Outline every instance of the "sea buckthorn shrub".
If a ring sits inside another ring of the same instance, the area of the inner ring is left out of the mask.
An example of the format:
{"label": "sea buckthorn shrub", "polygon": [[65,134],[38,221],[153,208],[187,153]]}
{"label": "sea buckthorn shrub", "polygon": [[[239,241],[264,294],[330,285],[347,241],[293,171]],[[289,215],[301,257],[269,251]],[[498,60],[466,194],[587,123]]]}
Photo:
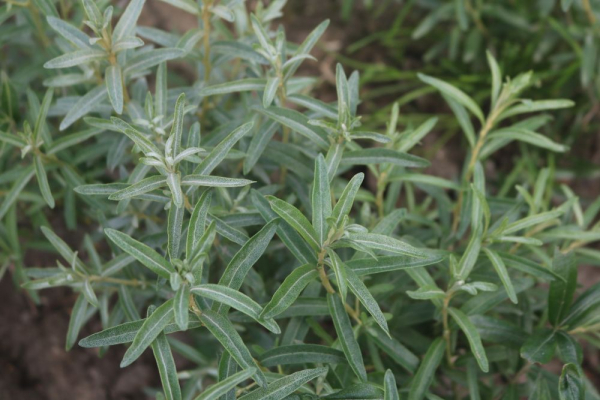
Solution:
{"label": "sea buckthorn shrub", "polygon": [[[307,76],[303,65],[315,62],[314,52],[330,21],[321,22],[299,44],[287,40],[285,27],[278,24],[285,1],[270,2],[163,0],[197,18],[197,28],[173,33],[139,23],[146,2],[11,0],[1,7],[0,186],[0,240],[2,269],[37,303],[40,290],[66,285],[77,293],[64,345],[92,348],[101,356],[115,346],[127,347],[119,367],[126,368],[147,351],[154,355],[162,386],[149,391],[158,399],[518,399],[599,399],[586,371],[584,350],[600,343],[600,283],[585,289],[577,286],[578,257],[598,257],[588,244],[600,240],[599,201],[583,206],[572,189],[557,180],[556,158],[570,149],[542,132],[552,115],[573,106],[572,100],[539,98],[539,80],[531,70],[507,77],[492,52],[487,53],[489,87],[484,96],[475,96],[437,77],[419,72],[418,79],[451,111],[465,139],[467,156],[452,180],[432,174],[431,162],[423,157],[425,136],[438,129],[436,116],[417,124],[401,124],[399,105],[392,103],[386,126],[377,131],[365,128],[360,111],[360,75],[338,64],[335,69],[335,101],[324,101],[314,95],[320,76]],[[498,153],[525,148],[537,162],[535,171],[516,164],[504,182],[485,167]],[[25,254],[39,250],[57,255],[44,258],[45,267],[27,265]],[[102,328],[85,338],[79,331],[89,323]]]}

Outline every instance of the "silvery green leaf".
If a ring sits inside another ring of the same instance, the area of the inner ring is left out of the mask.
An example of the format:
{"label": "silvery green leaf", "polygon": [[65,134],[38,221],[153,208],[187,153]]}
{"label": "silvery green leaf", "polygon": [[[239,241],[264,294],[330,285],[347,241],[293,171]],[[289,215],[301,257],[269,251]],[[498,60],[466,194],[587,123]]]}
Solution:
{"label": "silvery green leaf", "polygon": [[240,126],[233,131],[215,147],[213,149],[205,159],[194,169],[193,174],[198,175],[209,175],[216,167],[227,155],[234,145],[252,129],[254,122],[249,122]]}
{"label": "silvery green leaf", "polygon": [[207,216],[207,221],[211,223],[215,221],[215,228],[218,233],[225,238],[229,240],[242,246],[249,240],[248,236],[243,232],[229,225],[225,222],[220,219],[209,213]]}
{"label": "silvery green leaf", "polygon": [[433,128],[438,121],[438,117],[433,117],[428,119],[420,125],[415,129],[408,133],[402,136],[400,144],[397,148],[397,150],[402,152],[406,152],[412,149],[415,145],[419,143],[423,137],[427,135]]}
{"label": "silvery green leaf", "polygon": [[0,131],[0,141],[17,147],[23,147],[27,146],[27,142],[20,137],[16,135],[3,132]]}
{"label": "silvery green leaf", "polygon": [[165,334],[161,332],[152,343],[151,345],[155,359],[156,360],[162,385],[166,400],[182,400],[181,389],[179,385],[176,367],[168,340]]}
{"label": "silvery green leaf", "polygon": [[62,136],[57,140],[52,142],[52,144],[47,148],[46,153],[47,155],[56,154],[56,153],[81,143],[101,133],[102,130],[94,128],[89,129],[71,134]]}
{"label": "silvery green leaf", "polygon": [[344,353],[340,351],[324,345],[304,344],[298,344],[294,345],[286,345],[272,348],[261,354],[260,361],[261,365],[268,367],[273,367],[279,365],[312,364],[318,363],[327,364],[343,364],[347,363]]}
{"label": "silvery green leaf", "polygon": [[329,147],[325,160],[327,168],[328,176],[330,182],[334,178],[336,174],[343,155],[344,149],[344,143],[336,143]]}
{"label": "silvery green leaf", "polygon": [[352,328],[349,317],[339,296],[335,294],[328,293],[327,297],[329,309],[333,320],[336,332],[344,353],[353,371],[361,381],[367,381],[367,376],[361,351]]}
{"label": "silvery green leaf", "polygon": [[181,149],[181,140],[183,133],[183,122],[185,103],[186,98],[185,93],[181,93],[177,99],[175,106],[174,116],[170,134],[170,138],[172,138],[173,142],[172,147],[173,145],[172,157],[176,157],[180,153]]}
{"label": "silvery green leaf", "polygon": [[342,301],[346,301],[347,291],[347,268],[337,254],[333,249],[327,248],[327,253],[330,259],[330,266],[334,273],[336,280],[337,285]]}
{"label": "silvery green leaf", "polygon": [[264,109],[257,109],[255,110],[261,114],[286,126],[310,140],[323,149],[327,149],[329,145],[326,140],[327,135],[322,129],[308,124],[308,118],[299,112],[294,110],[272,106]]}
{"label": "silvery green leaf", "polygon": [[122,39],[118,43],[113,44],[112,49],[113,53],[117,53],[125,50],[137,48],[143,46],[144,44],[143,40],[137,37],[133,36],[129,36]]}
{"label": "silvery green leaf", "polygon": [[82,0],[82,5],[83,3],[85,13],[91,23],[96,27],[101,26],[102,22],[102,15],[95,1],[91,0]]}
{"label": "silvery green leaf", "polygon": [[268,196],[267,198],[273,210],[277,214],[297,231],[315,251],[319,251],[320,245],[318,239],[317,233],[308,220],[296,207],[282,200],[276,198],[272,196]]}
{"label": "silvery green leaf", "polygon": [[138,241],[123,233],[113,229],[107,228],[104,233],[109,237],[109,239],[124,251],[129,254],[158,275],[166,279],[169,279],[171,273],[175,271],[172,265],[163,257],[150,247]]}
{"label": "silvery green leaf", "polygon": [[133,32],[136,26],[137,21],[141,13],[143,7],[145,3],[145,0],[131,0],[125,9],[118,22],[115,26],[112,35],[112,42],[117,43],[124,38],[130,36]]}
{"label": "silvery green leaf", "polygon": [[[313,250],[302,238],[291,225],[284,220],[280,220],[277,229],[277,235],[296,258],[303,264],[307,264],[309,263],[316,264],[317,259]],[[252,189],[251,194],[252,202],[264,219],[268,222],[279,217],[270,207],[268,200],[256,190]]]}
{"label": "silvery green leaf", "polygon": [[212,334],[223,346],[235,361],[244,369],[252,368],[256,368],[256,372],[252,377],[261,387],[267,387],[267,382],[263,372],[259,369],[257,365],[243,341],[229,320],[225,317],[217,313],[210,310],[203,310],[199,317],[201,321]]}
{"label": "silvery green leaf", "polygon": [[89,36],[72,25],[58,18],[52,16],[48,16],[47,21],[50,26],[54,30],[67,40],[76,46],[80,48],[86,49],[90,47],[89,42]]}
{"label": "silvery green leaf", "polygon": [[35,156],[34,161],[35,171],[41,193],[45,201],[50,208],[54,208],[55,204],[48,181],[47,175],[42,161],[40,156]]}
{"label": "silvery green leaf", "polygon": [[275,50],[270,39],[269,38],[267,33],[262,25],[253,13],[250,17],[252,27],[255,34],[263,50],[267,52],[270,55],[274,55]]}
{"label": "silvery green leaf", "polygon": [[[270,242],[277,228],[278,220],[273,220],[267,224],[257,233],[244,244],[240,250],[236,253],[227,266],[219,281],[220,285],[226,286],[237,290],[241,287],[244,280],[249,271],[256,262],[261,256]],[[221,313],[224,313],[228,307],[218,306],[212,308]]]}
{"label": "silvery green leaf", "polygon": [[200,239],[204,234],[207,214],[211,204],[212,196],[212,191],[205,191],[196,204],[189,221],[186,243],[186,258],[191,259],[196,255],[200,245]]}
{"label": "silvery green leaf", "polygon": [[555,142],[545,136],[533,131],[527,129],[521,128],[510,127],[501,129],[491,132],[488,136],[489,139],[498,139],[511,141],[512,140],[516,140],[531,144],[538,147],[557,152],[564,152],[568,150],[567,146]]}
{"label": "silvery green leaf", "polygon": [[173,6],[185,11],[194,15],[199,15],[200,13],[200,9],[198,5],[194,1],[190,0],[160,0],[162,1]]}
{"label": "silvery green leaf", "polygon": [[184,205],[184,196],[181,187],[182,183],[181,182],[180,173],[169,173],[166,180],[172,195],[173,203],[177,208],[182,208]]}
{"label": "silvery green leaf", "polygon": [[182,284],[179,288],[176,293],[173,301],[174,319],[176,323],[182,331],[186,331],[189,323],[189,308],[190,286],[186,284]]}
{"label": "silvery green leaf", "polygon": [[305,95],[299,94],[292,94],[287,96],[287,100],[293,103],[304,107],[308,109],[324,116],[325,117],[333,119],[337,119],[337,110],[332,106],[319,100]]}
{"label": "silvery green leaf", "polygon": [[422,400],[429,388],[435,376],[435,373],[444,355],[444,352],[446,347],[444,339],[441,337],[437,337],[429,347],[412,381],[410,388],[408,399],[411,400]]}
{"label": "silvery green leaf", "polygon": [[105,73],[105,81],[107,89],[109,99],[114,109],[117,114],[122,114],[123,108],[123,83],[122,78],[121,69],[120,65],[116,64],[110,66],[106,68]]}
{"label": "silvery green leaf", "polygon": [[326,220],[331,216],[332,211],[331,200],[331,196],[328,173],[324,157],[320,153],[315,162],[314,176],[312,192],[312,225],[316,231],[318,244],[319,243],[321,247],[327,238],[329,227]]}
{"label": "silvery green leaf", "polygon": [[128,76],[134,73],[141,72],[167,61],[183,57],[186,53],[186,50],[175,48],[160,48],[142,52],[129,59],[123,70],[123,75]]}
{"label": "silvery green leaf", "polygon": [[[299,45],[296,51],[296,54],[309,54],[312,49],[318,41],[328,26],[330,21],[329,20],[325,20],[318,25],[305,39],[300,46]],[[288,65],[286,71],[284,71],[284,82],[287,82],[290,77],[293,76],[296,71],[302,62],[302,58]]]}
{"label": "silvery green leaf", "polygon": [[173,299],[169,299],[155,310],[154,312],[145,319],[135,336],[131,345],[126,352],[120,364],[121,368],[128,366],[141,356],[145,349],[149,347],[160,334],[164,331],[166,327],[173,320]]}
{"label": "silvery green leaf", "polygon": [[299,55],[295,55],[285,62],[282,67],[284,70],[292,65],[293,65],[306,59],[311,59],[309,60],[317,61],[317,59],[309,54],[297,54]]}
{"label": "silvery green leaf", "polygon": [[369,148],[365,149],[346,152],[341,161],[341,165],[367,165],[388,163],[404,167],[423,168],[427,167],[430,165],[429,161],[419,157],[390,149],[380,148]]}
{"label": "silvery green leaf", "polygon": [[244,179],[223,177],[207,175],[194,175],[186,175],[181,181],[181,186],[195,186],[218,187],[240,187],[249,185],[255,182],[250,180]]}
{"label": "silvery green leaf", "polygon": [[389,330],[386,319],[377,302],[369,290],[358,275],[355,274],[352,269],[346,269],[346,277],[349,288],[360,301],[361,303],[385,333],[389,335]]}
{"label": "silvery green leaf", "polygon": [[483,113],[480,108],[474,100],[461,90],[450,84],[441,80],[424,74],[418,73],[418,76],[420,80],[434,87],[444,94],[456,101],[460,104],[468,109],[483,123],[484,119]]}
{"label": "silvery green leaf", "polygon": [[483,372],[488,372],[489,368],[488,360],[484,349],[481,340],[479,333],[477,329],[465,314],[461,311],[455,308],[450,307],[448,310],[449,313],[465,334],[470,344],[471,350],[480,367]]}
{"label": "silvery green leaf", "polygon": [[232,93],[247,91],[261,91],[265,89],[268,80],[261,78],[247,78],[245,79],[237,80],[202,88],[199,94],[202,96],[208,96]]}
{"label": "silvery green leaf", "polygon": [[235,309],[247,315],[277,335],[282,332],[276,322],[269,318],[261,318],[262,309],[260,305],[244,294],[235,289],[219,284],[202,284],[191,288],[192,293],[215,301]]}
{"label": "silvery green leaf", "polygon": [[276,380],[267,386],[254,391],[239,398],[241,400],[277,400],[285,398],[300,388],[307,383],[316,378],[327,373],[328,368],[324,367],[299,371],[283,377]]}
{"label": "silvery green leaf", "polygon": [[510,299],[514,304],[518,304],[518,299],[511,280],[503,260],[496,252],[488,248],[484,247],[483,250],[487,256],[490,260],[499,277],[502,282],[505,289]]}
{"label": "silvery green leaf", "polygon": [[167,227],[168,237],[168,250],[169,256],[171,260],[179,258],[179,250],[182,234],[183,216],[184,218],[185,209],[182,207],[170,207],[168,215]]}
{"label": "silvery green leaf", "polygon": [[[111,200],[116,200],[118,201],[127,199],[147,193],[160,188],[166,186],[167,182],[166,176],[156,175],[144,179],[125,188],[109,194],[108,198]],[[111,188],[107,188],[106,193],[113,189]],[[92,194],[102,194],[96,191]]]}
{"label": "silvery green leaf", "polygon": [[256,368],[252,367],[234,374],[210,386],[199,395],[193,400],[217,400],[234,388],[239,384],[243,382],[249,378],[256,373]]}
{"label": "silvery green leaf", "polygon": [[339,62],[336,66],[336,89],[338,101],[338,117],[340,121],[346,121],[345,113],[350,111],[350,93],[348,85],[348,81],[342,65]]}
{"label": "silvery green leaf", "polygon": [[273,101],[275,97],[280,83],[280,79],[276,76],[277,77],[272,77],[268,79],[265,88],[263,96],[263,107],[268,108]]}
{"label": "silvery green leaf", "polygon": [[572,100],[562,99],[558,99],[556,100],[539,100],[537,101],[525,100],[518,104],[510,108],[505,111],[499,116],[498,120],[500,120],[516,115],[527,113],[566,108],[572,107],[576,104]]}
{"label": "silvery green leaf", "polygon": [[389,182],[410,182],[414,183],[419,184],[429,185],[451,190],[460,191],[462,190],[461,186],[449,180],[435,176],[423,174],[409,173],[395,173],[390,175]]}
{"label": "silvery green leaf", "polygon": [[392,140],[391,139],[385,135],[374,132],[364,131],[353,131],[350,136],[353,139],[365,139],[372,140],[379,143],[388,143]]}
{"label": "silvery green leaf", "polygon": [[502,76],[500,68],[495,58],[489,50],[486,53],[487,60],[492,74],[492,89],[491,91],[492,109],[496,103],[501,90],[502,82]]}
{"label": "silvery green leaf", "polygon": [[379,250],[421,258],[427,258],[427,253],[423,250],[414,247],[404,242],[394,238],[383,235],[372,233],[350,233],[348,236],[349,239],[359,244],[375,250]]}
{"label": "silvery green leaf", "polygon": [[193,50],[194,46],[196,46],[204,34],[203,30],[197,29],[193,29],[187,31],[178,41],[175,46],[184,50],[188,53]]}
{"label": "silvery green leaf", "polygon": [[79,334],[80,330],[85,322],[87,313],[87,307],[88,303],[83,294],[80,294],[77,299],[72,309],[67,332],[66,343],[66,350],[68,351],[72,348],[76,341]]}
{"label": "silvery green leaf", "polygon": [[233,22],[235,19],[234,13],[227,7],[222,5],[217,5],[210,7],[210,12],[222,19],[229,22]]}
{"label": "silvery green leaf", "polygon": [[161,154],[160,150],[143,134],[121,119],[115,117],[111,117],[111,121],[112,123],[118,131],[124,134],[128,137],[146,154]]}
{"label": "silvery green leaf", "polygon": [[454,114],[459,124],[462,129],[465,136],[471,147],[474,147],[476,140],[475,135],[475,131],[469,115],[466,109],[460,104],[447,95],[442,93],[442,96],[450,107]]}
{"label": "silvery green leaf", "polygon": [[83,49],[62,55],[48,61],[44,64],[44,68],[51,69],[72,67],[92,62],[101,60],[107,57],[107,53],[103,50],[91,49]]}
{"label": "silvery green leaf", "polygon": [[[140,319],[140,316],[136,305],[134,302],[130,289],[127,286],[123,285],[118,287],[119,296],[119,300],[120,304],[129,320],[132,321],[136,321]],[[125,254],[125,256],[131,258],[129,255]]]}
{"label": "silvery green leaf", "polygon": [[319,275],[314,265],[310,264],[307,264],[295,269],[289,274],[275,293],[267,305],[265,306],[260,315],[261,318],[268,319],[272,318],[280,314],[293,304],[305,287]]}
{"label": "silvery green leaf", "polygon": [[98,86],[79,98],[77,102],[77,107],[72,107],[61,122],[59,128],[62,131],[70,126],[79,119],[90,112],[99,104],[104,100],[107,95],[106,85],[100,85]]}
{"label": "silvery green leaf", "polygon": [[334,226],[340,226],[340,224],[347,215],[349,215],[357,193],[363,181],[364,177],[364,173],[359,173],[354,176],[346,186],[340,197],[335,205],[331,214]]}
{"label": "silvery green leaf", "polygon": [[399,400],[399,395],[398,390],[396,385],[396,381],[393,373],[389,368],[384,375],[384,400]]}
{"label": "silvery green leaf", "polygon": [[420,300],[442,299],[446,296],[445,292],[436,286],[431,285],[420,286],[416,291],[407,291],[407,295],[413,299]]}
{"label": "silvery green leaf", "polygon": [[501,232],[505,235],[517,232],[524,229],[550,221],[559,217],[564,214],[564,210],[560,208],[555,210],[545,212],[533,215],[516,221],[506,226]]}
{"label": "silvery green leaf", "polygon": [[278,127],[278,122],[269,120],[255,131],[253,135],[244,160],[243,172],[245,176],[251,171],[259,160],[275,133]]}
{"label": "silvery green leaf", "polygon": [[413,375],[420,362],[419,358],[397,340],[381,330],[375,327],[368,327],[367,331],[370,337],[379,348],[400,366]]}
{"label": "silvery green leaf", "polygon": [[86,268],[82,261],[78,258],[76,253],[57,235],[53,231],[43,225],[41,228],[42,232],[46,238],[63,258],[70,263],[75,263],[76,268],[79,272],[86,273]]}

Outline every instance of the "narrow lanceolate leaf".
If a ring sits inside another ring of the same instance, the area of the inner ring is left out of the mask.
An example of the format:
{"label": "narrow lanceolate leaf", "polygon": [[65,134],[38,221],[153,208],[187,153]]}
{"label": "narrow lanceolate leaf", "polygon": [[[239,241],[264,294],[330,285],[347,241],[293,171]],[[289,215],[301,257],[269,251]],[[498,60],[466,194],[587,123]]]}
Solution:
{"label": "narrow lanceolate leaf", "polygon": [[271,208],[283,219],[297,231],[316,252],[320,249],[320,245],[318,241],[317,233],[308,220],[296,207],[282,200],[276,198],[272,196],[267,197],[271,205]]}
{"label": "narrow lanceolate leaf", "polygon": [[83,294],[80,294],[77,299],[72,309],[67,332],[66,343],[66,350],[68,351],[72,348],[76,341],[79,334],[79,332],[85,321],[87,311],[87,307],[88,303]]}
{"label": "narrow lanceolate leaf", "polygon": [[385,318],[377,302],[359,276],[354,273],[350,268],[346,272],[347,281],[350,289],[381,328],[389,335],[389,329]]}
{"label": "narrow lanceolate leaf", "polygon": [[166,186],[167,182],[167,177],[159,175],[155,175],[144,179],[124,189],[115,192],[109,195],[109,199],[118,201],[127,199],[147,193],[160,188]]}
{"label": "narrow lanceolate leaf", "polygon": [[352,233],[347,237],[351,240],[361,245],[371,249],[379,250],[421,258],[425,258],[428,256],[425,252],[397,239],[384,235],[372,233]]}
{"label": "narrow lanceolate leaf", "polygon": [[181,93],[177,99],[175,106],[173,124],[171,128],[170,137],[173,141],[172,148],[172,157],[174,158],[178,156],[181,151],[181,141],[183,133],[183,123],[185,104],[186,96],[185,98],[185,93]]}
{"label": "narrow lanceolate leaf", "polygon": [[50,208],[54,208],[55,202],[50,189],[46,172],[42,161],[40,156],[35,156],[34,161],[35,171],[41,193],[44,199]]}
{"label": "narrow lanceolate leaf", "polygon": [[256,373],[256,368],[252,367],[241,371],[228,377],[221,381],[209,387],[205,390],[198,396],[193,400],[218,400],[224,395],[239,384],[250,378],[250,377]]}
{"label": "narrow lanceolate leaf", "polygon": [[248,122],[237,128],[224,139],[216,146],[213,149],[205,159],[194,169],[193,174],[202,175],[209,175],[226,156],[234,145],[245,135],[252,129],[254,122]]}
{"label": "narrow lanceolate leaf", "polygon": [[379,348],[400,366],[410,373],[413,374],[416,370],[420,362],[419,358],[397,340],[394,338],[388,335],[380,329],[373,326],[366,329],[371,338]]}
{"label": "narrow lanceolate leaf", "polygon": [[110,66],[106,68],[105,75],[105,81],[107,89],[109,99],[114,109],[117,114],[122,114],[123,108],[123,83],[122,79],[121,68],[119,64],[115,64]]}
{"label": "narrow lanceolate leaf", "polygon": [[342,194],[337,202],[334,207],[331,215],[333,220],[334,225],[337,227],[350,212],[355,199],[357,193],[363,181],[364,177],[364,173],[359,173],[354,176],[346,186]]}
{"label": "narrow lanceolate leaf", "polygon": [[168,253],[171,260],[179,258],[179,251],[181,240],[182,235],[183,219],[185,211],[183,207],[179,208],[175,207],[170,207],[168,214],[167,228],[168,244]]}
{"label": "narrow lanceolate leaf", "polygon": [[121,119],[115,117],[111,117],[111,121],[114,126],[116,130],[126,135],[130,139],[146,154],[152,153],[155,154],[161,154],[161,151],[143,134]]}
{"label": "narrow lanceolate leaf", "polygon": [[294,131],[305,137],[323,149],[328,149],[329,145],[326,139],[326,133],[319,128],[308,124],[308,118],[299,112],[294,110],[272,106],[264,109],[255,109],[260,113],[288,127]]}
{"label": "narrow lanceolate leaf", "polygon": [[200,96],[206,96],[216,95],[248,91],[259,91],[264,90],[268,80],[261,78],[248,78],[243,80],[232,81],[221,84],[205,87],[200,90]]}
{"label": "narrow lanceolate leaf", "polygon": [[201,321],[237,363],[244,369],[256,367],[258,371],[253,375],[253,379],[260,385],[265,387],[267,383],[265,376],[259,369],[243,341],[229,320],[225,317],[217,313],[210,310],[203,310],[199,317]]}
{"label": "narrow lanceolate leaf", "polygon": [[327,346],[308,344],[296,344],[292,345],[286,345],[270,349],[261,354],[260,361],[261,365],[268,367],[274,367],[280,365],[289,365],[317,363],[328,364],[335,364],[346,363],[346,359],[343,352]]}
{"label": "narrow lanceolate leaf", "polygon": [[556,332],[551,329],[545,328],[536,331],[534,334],[530,335],[521,348],[520,353],[521,357],[532,363],[546,364],[552,360],[554,356],[556,348]]}
{"label": "narrow lanceolate leaf", "polygon": [[181,185],[186,186],[195,186],[218,187],[240,187],[249,185],[255,182],[254,181],[243,179],[232,178],[215,176],[205,175],[195,175],[186,175],[181,181]]}
{"label": "narrow lanceolate leaf", "polygon": [[304,370],[290,374],[273,382],[266,387],[257,390],[239,398],[241,400],[278,400],[286,398],[307,383],[316,378],[327,373],[328,368],[316,368],[314,369]]}
{"label": "narrow lanceolate leaf", "polygon": [[330,262],[330,266],[334,273],[336,280],[336,282],[342,301],[345,301],[347,294],[347,275],[346,268],[347,268],[335,251],[331,248],[327,248],[327,253],[329,256]]}
{"label": "narrow lanceolate leaf", "polygon": [[200,245],[200,239],[204,234],[207,214],[211,204],[212,196],[212,191],[207,191],[202,194],[195,207],[190,218],[186,242],[186,258],[189,260],[193,259]]}
{"label": "narrow lanceolate leaf", "polygon": [[171,48],[161,48],[159,49],[154,49],[149,51],[141,52],[129,60],[123,70],[123,74],[126,76],[137,72],[141,72],[167,61],[183,57],[186,53],[185,49]]}
{"label": "narrow lanceolate leaf", "polygon": [[182,331],[186,331],[189,323],[189,306],[190,286],[186,284],[182,284],[175,294],[173,305],[174,313],[174,318],[176,323]]}
{"label": "narrow lanceolate leaf", "polygon": [[76,46],[80,48],[85,49],[90,47],[89,40],[89,36],[72,25],[58,18],[52,16],[48,16],[47,21],[51,28],[55,30],[58,33],[64,38]]}
{"label": "narrow lanceolate leaf", "polygon": [[25,168],[22,173],[18,176],[10,190],[4,195],[4,199],[0,207],[0,220],[2,219],[16,200],[18,196],[26,185],[27,185],[35,173],[33,165]]}
{"label": "narrow lanceolate leaf", "polygon": [[[278,236],[295,257],[303,264],[311,263],[316,264],[317,260],[314,252],[310,246],[305,242],[296,230],[285,221],[280,220],[277,230]],[[271,208],[267,199],[257,191],[252,188],[251,193],[252,202],[264,219],[268,222],[279,217]]]}
{"label": "narrow lanceolate leaf", "polygon": [[86,268],[82,261],[78,258],[76,254],[62,239],[51,230],[43,225],[41,228],[42,232],[46,238],[64,259],[68,262],[72,264],[74,261],[76,269],[80,272],[86,272]]}
{"label": "narrow lanceolate leaf", "polygon": [[134,338],[132,344],[128,349],[123,358],[120,365],[123,368],[131,364],[143,353],[146,348],[150,346],[155,339],[160,335],[173,318],[173,299],[170,299],[157,308],[150,316],[146,318]]}
{"label": "narrow lanceolate leaf", "polygon": [[[262,255],[270,242],[276,230],[278,221],[275,220],[270,222],[266,225],[242,246],[229,263],[219,281],[219,285],[226,286],[236,290],[240,288],[244,280],[250,269]],[[227,308],[221,304],[213,308],[218,312],[222,313],[226,312]]]}
{"label": "narrow lanceolate leaf", "polygon": [[500,68],[495,58],[491,53],[492,52],[486,51],[487,60],[492,74],[492,91],[491,89],[492,109],[496,102],[501,89],[502,81],[502,76]]}
{"label": "narrow lanceolate leaf", "polygon": [[264,319],[269,319],[281,313],[290,307],[307,285],[319,275],[314,265],[310,264],[307,264],[300,267],[297,267],[284,281],[275,293],[272,298],[262,311],[260,317]]}
{"label": "narrow lanceolate leaf", "polygon": [[67,128],[79,119],[87,114],[100,104],[106,98],[107,94],[106,85],[100,85],[78,99],[76,107],[71,108],[64,118],[61,122],[59,128],[62,131]]}
{"label": "narrow lanceolate leaf", "polygon": [[332,211],[331,202],[331,196],[327,169],[323,155],[320,153],[316,160],[315,166],[314,177],[312,192],[312,225],[316,231],[318,243],[322,246],[324,242],[327,238],[327,234],[329,230],[327,220],[331,215]]}
{"label": "narrow lanceolate leaf", "polygon": [[222,285],[212,284],[205,284],[196,286],[190,290],[195,294],[215,301],[235,309],[249,316],[264,326],[275,334],[281,333],[279,326],[272,320],[268,318],[264,319],[260,316],[262,309],[260,305],[250,298],[237,290]]}
{"label": "narrow lanceolate leaf", "polygon": [[41,132],[44,128],[46,123],[47,114],[51,104],[53,96],[53,89],[48,89],[45,94],[37,116],[34,128],[33,135],[33,142],[37,144],[40,137]]}
{"label": "narrow lanceolate leaf", "polygon": [[568,150],[568,147],[555,142],[543,135],[533,131],[524,128],[510,127],[495,131],[489,134],[489,139],[516,140],[520,141],[539,147],[556,152],[564,152]]}
{"label": "narrow lanceolate leaf", "polygon": [[484,121],[483,113],[480,108],[471,97],[459,89],[448,83],[436,78],[419,73],[418,76],[420,80],[434,87],[444,94],[456,101],[468,109],[482,122]]}
{"label": "narrow lanceolate leaf", "polygon": [[[295,54],[308,54],[312,49],[318,41],[329,24],[329,20],[325,20],[318,25],[305,39],[297,49]],[[288,81],[288,78],[292,76],[301,64],[302,60],[298,60],[292,64],[288,65],[285,74],[284,81]]]}
{"label": "narrow lanceolate leaf", "polygon": [[177,208],[182,208],[184,204],[184,200],[183,193],[181,187],[181,178],[179,173],[169,173],[167,176],[167,184],[171,192],[173,203]]}
{"label": "narrow lanceolate leaf", "polygon": [[274,99],[278,89],[280,81],[279,77],[272,77],[267,80],[263,96],[263,107],[266,108],[270,106]]}
{"label": "narrow lanceolate leaf", "polygon": [[559,400],[584,400],[586,397],[586,386],[585,377],[578,366],[572,363],[568,363],[563,367],[558,386],[559,396]]}
{"label": "narrow lanceolate leaf", "polygon": [[115,25],[112,36],[112,40],[114,43],[118,42],[124,38],[131,35],[135,28],[138,19],[140,15],[145,2],[145,0],[131,0],[125,10],[121,16],[117,24]]}
{"label": "narrow lanceolate leaf", "polygon": [[408,397],[409,400],[422,400],[433,380],[436,371],[443,357],[445,349],[445,342],[443,338],[439,337],[431,344],[421,363],[417,372],[413,378]]}
{"label": "narrow lanceolate leaf", "polygon": [[328,293],[327,297],[329,309],[333,320],[336,332],[344,353],[352,369],[358,378],[362,381],[367,381],[367,376],[360,348],[354,334],[349,317],[340,298],[335,294]]}
{"label": "narrow lanceolate leaf", "polygon": [[420,157],[390,149],[380,148],[368,148],[344,153],[341,163],[343,165],[361,165],[382,164],[387,163],[403,167],[424,168],[430,166],[430,162]]}
{"label": "narrow lanceolate leaf", "polygon": [[384,375],[384,400],[399,400],[399,395],[398,390],[396,385],[396,381],[393,373],[389,368]]}
{"label": "narrow lanceolate leaf", "polygon": [[158,275],[166,279],[169,279],[171,273],[175,271],[171,264],[163,257],[150,247],[138,241],[123,233],[107,227],[104,232],[109,238],[113,242],[124,251],[129,254]]}
{"label": "narrow lanceolate leaf", "polygon": [[479,365],[480,369],[484,372],[488,372],[489,366],[486,354],[482,344],[480,336],[477,329],[465,314],[460,310],[450,307],[449,312],[452,317],[457,323],[468,339],[472,352]]}
{"label": "narrow lanceolate leaf", "polygon": [[48,61],[44,64],[44,68],[50,69],[65,68],[86,64],[90,62],[98,61],[108,56],[104,50],[88,49],[83,49],[62,55]]}
{"label": "narrow lanceolate leaf", "polygon": [[502,282],[505,289],[510,299],[513,303],[517,304],[518,302],[517,296],[513,285],[503,260],[496,252],[492,250],[487,248],[482,248],[490,260],[499,277]]}
{"label": "narrow lanceolate leaf", "polygon": [[551,281],[548,297],[548,319],[553,326],[559,326],[560,323],[568,313],[577,283],[577,266],[575,262],[575,257],[573,252],[563,254],[556,250],[553,258],[552,267],[553,272],[562,277],[565,281],[559,280]]}
{"label": "narrow lanceolate leaf", "polygon": [[165,334],[161,332],[151,345],[158,368],[161,381],[166,400],[181,400],[181,391],[178,380],[176,367],[168,340]]}

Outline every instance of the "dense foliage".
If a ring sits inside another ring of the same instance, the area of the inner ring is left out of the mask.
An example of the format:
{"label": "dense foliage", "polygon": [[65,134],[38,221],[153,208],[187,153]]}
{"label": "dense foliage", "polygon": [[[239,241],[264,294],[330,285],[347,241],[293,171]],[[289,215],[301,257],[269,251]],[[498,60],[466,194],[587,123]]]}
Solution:
{"label": "dense foliage", "polygon": [[[110,346],[127,345],[120,367],[127,367],[148,350],[154,354],[163,387],[151,393],[164,399],[419,399],[460,398],[600,399],[582,366],[585,358],[581,346],[600,346],[600,283],[582,291],[577,287],[578,257],[600,259],[599,252],[585,246],[600,239],[600,200],[582,205],[572,189],[557,181],[556,155],[569,151],[562,135],[546,135],[552,114],[575,105],[571,99],[544,98],[539,79],[532,71],[521,71],[508,78],[491,50],[469,46],[486,59],[486,90],[475,93],[427,73],[418,73],[420,90],[447,105],[468,149],[460,175],[451,180],[430,174],[421,143],[436,127],[438,117],[402,124],[398,102],[385,107],[385,128],[373,117],[367,126],[359,115],[361,77],[338,64],[335,72],[336,102],[325,102],[311,95],[319,79],[296,73],[303,64],[315,62],[311,53],[330,22],[321,23],[299,44],[288,42],[283,26],[274,27],[286,1],[269,2],[162,0],[197,17],[199,27],[179,34],[137,24],[145,0],[110,5],[108,1],[11,0],[0,9],[1,79],[0,119],[1,163],[0,241],[2,268],[38,302],[38,290],[66,285],[78,293],[66,337],[66,350],[77,344],[106,353]],[[481,43],[477,13],[466,14],[461,0],[440,7],[427,16],[413,36],[425,36],[441,19],[453,19],[467,34],[467,43]],[[485,167],[502,150],[523,152],[501,183]],[[54,251],[61,257],[53,267],[26,267],[25,254],[41,250]],[[83,325],[99,319],[103,330],[78,341]],[[79,242],[70,247],[63,239],[69,230],[81,233]],[[185,370],[177,372],[173,352],[186,359]],[[585,85],[592,79],[585,64],[580,72]],[[559,363],[558,372],[543,365]],[[437,55],[448,45],[441,40]]]}

